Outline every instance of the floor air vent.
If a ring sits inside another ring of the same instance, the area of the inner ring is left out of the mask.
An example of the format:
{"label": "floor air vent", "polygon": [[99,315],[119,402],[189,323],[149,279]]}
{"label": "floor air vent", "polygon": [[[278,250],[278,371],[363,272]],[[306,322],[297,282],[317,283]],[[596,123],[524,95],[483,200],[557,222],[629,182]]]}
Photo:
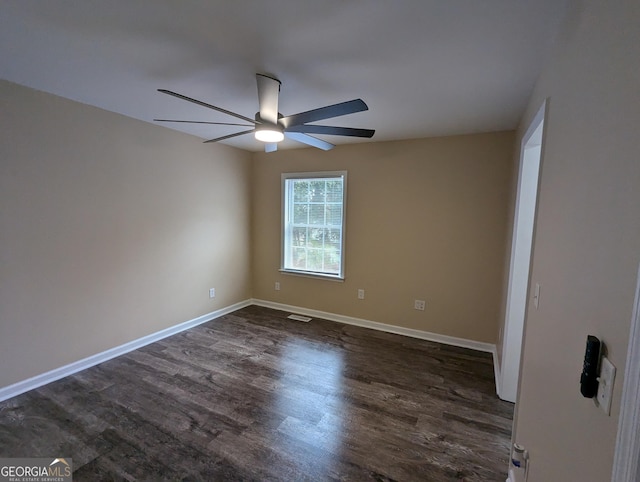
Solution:
{"label": "floor air vent", "polygon": [[312,320],[312,318],[307,317],[299,315],[294,314],[290,314],[287,318],[290,319],[303,322],[308,322]]}

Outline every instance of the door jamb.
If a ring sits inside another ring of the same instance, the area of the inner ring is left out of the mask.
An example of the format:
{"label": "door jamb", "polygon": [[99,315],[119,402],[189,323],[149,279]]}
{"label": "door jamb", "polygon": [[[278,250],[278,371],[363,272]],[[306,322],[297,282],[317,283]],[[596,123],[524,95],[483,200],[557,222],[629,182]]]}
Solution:
{"label": "door jamb", "polygon": [[628,352],[624,376],[624,381],[614,460],[612,478],[612,482],[635,482],[640,480],[640,339],[640,266],[639,266],[637,283],[630,332]]}
{"label": "door jamb", "polygon": [[[516,231],[518,224],[518,209],[520,198],[521,179],[525,157],[526,146],[542,123],[543,128],[541,149],[537,175],[538,191],[536,195],[536,204],[535,211],[537,212],[538,199],[540,186],[540,177],[542,166],[542,157],[543,153],[545,128],[548,99],[545,98],[537,112],[531,120],[527,129],[521,140],[520,146],[518,175],[512,239],[507,290],[507,297],[505,305],[505,315],[502,336],[502,353],[500,367],[500,382],[497,386],[498,395],[501,399],[516,403],[519,384],[519,374],[514,393],[505,393],[505,356],[508,350],[507,342],[510,329],[514,328],[509,323],[509,310],[512,300],[513,266],[514,266],[517,238]],[[518,361],[518,374],[521,370],[522,356],[522,349],[524,342],[524,326],[526,322],[526,314],[528,307],[528,298],[525,302],[525,317],[523,321]],[[532,240],[529,263],[527,286],[526,291],[529,292],[531,281],[531,270],[533,255],[533,238]],[[535,214],[534,216],[533,235],[535,239]]]}

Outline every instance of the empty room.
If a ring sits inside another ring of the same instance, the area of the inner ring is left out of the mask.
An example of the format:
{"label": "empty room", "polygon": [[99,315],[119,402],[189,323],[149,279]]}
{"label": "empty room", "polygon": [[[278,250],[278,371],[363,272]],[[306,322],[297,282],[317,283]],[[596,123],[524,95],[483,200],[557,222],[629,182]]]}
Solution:
{"label": "empty room", "polygon": [[636,136],[640,120],[640,7],[632,0],[446,1],[330,1],[2,0],[0,7],[0,480],[26,481],[169,480],[395,481],[638,482],[640,473],[640,154]]}

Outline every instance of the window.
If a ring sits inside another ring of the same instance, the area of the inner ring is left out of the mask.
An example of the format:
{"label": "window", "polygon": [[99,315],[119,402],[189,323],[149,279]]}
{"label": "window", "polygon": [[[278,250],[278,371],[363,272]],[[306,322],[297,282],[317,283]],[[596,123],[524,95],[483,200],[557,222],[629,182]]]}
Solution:
{"label": "window", "polygon": [[344,228],[347,171],[334,172],[304,173],[282,173],[283,220],[282,271],[303,274],[344,279]]}

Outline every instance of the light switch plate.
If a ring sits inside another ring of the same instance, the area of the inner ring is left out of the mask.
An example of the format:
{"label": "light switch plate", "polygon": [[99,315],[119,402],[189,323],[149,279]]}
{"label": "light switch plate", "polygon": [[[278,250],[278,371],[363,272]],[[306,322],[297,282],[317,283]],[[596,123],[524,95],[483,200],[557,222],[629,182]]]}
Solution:
{"label": "light switch plate", "polygon": [[601,409],[608,415],[610,414],[611,401],[616,371],[615,367],[606,357],[602,357],[600,364],[600,375],[598,381],[599,381],[597,395],[597,402]]}

